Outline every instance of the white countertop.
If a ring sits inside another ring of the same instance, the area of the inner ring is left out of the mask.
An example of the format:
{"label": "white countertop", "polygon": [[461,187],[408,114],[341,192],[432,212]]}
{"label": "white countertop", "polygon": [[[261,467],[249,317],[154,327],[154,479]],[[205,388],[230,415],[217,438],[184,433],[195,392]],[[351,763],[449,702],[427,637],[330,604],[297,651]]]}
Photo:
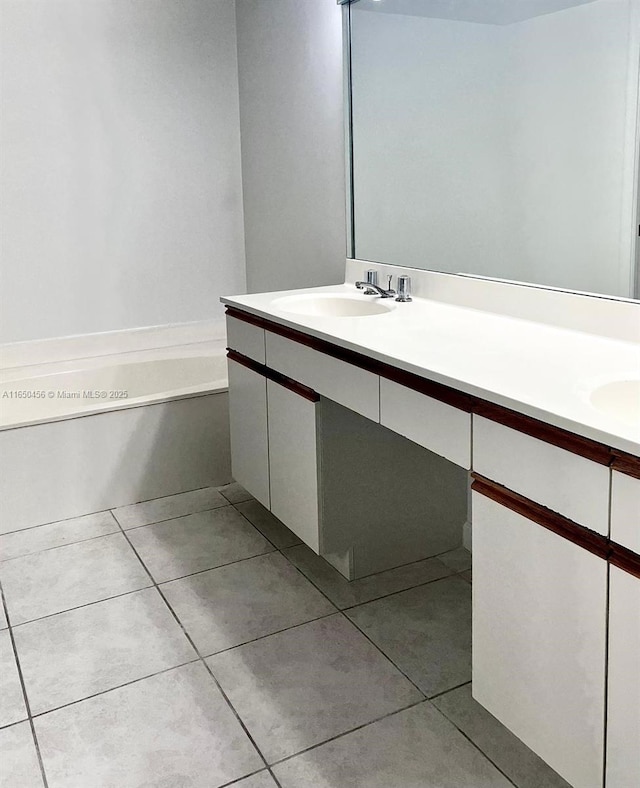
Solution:
{"label": "white countertop", "polygon": [[599,386],[615,381],[640,380],[640,345],[634,343],[422,298],[406,303],[384,300],[393,307],[389,313],[362,317],[325,317],[294,314],[272,306],[275,299],[290,295],[332,293],[370,300],[351,284],[221,298],[222,302],[427,378],[632,454],[640,456],[640,423],[633,423],[596,409],[589,401],[590,393]]}

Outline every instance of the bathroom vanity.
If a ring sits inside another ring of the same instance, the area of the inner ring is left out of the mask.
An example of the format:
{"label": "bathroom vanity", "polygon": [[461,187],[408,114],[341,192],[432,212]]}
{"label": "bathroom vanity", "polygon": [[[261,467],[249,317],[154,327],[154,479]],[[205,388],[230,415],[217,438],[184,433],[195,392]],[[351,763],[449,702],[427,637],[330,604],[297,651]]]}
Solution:
{"label": "bathroom vanity", "polygon": [[349,259],[344,286],[226,298],[233,476],[315,551],[350,579],[436,554],[459,544],[465,526],[473,536],[473,696],[576,788],[625,788],[640,784],[640,396],[640,305],[490,281],[378,266],[381,273],[413,274],[415,299],[408,304],[361,294],[353,285],[369,264]]}

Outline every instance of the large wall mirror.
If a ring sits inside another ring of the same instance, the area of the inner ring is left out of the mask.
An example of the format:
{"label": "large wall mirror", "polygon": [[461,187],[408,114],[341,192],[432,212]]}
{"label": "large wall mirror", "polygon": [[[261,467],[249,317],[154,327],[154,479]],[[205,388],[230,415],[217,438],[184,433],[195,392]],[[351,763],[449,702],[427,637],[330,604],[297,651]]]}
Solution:
{"label": "large wall mirror", "polygon": [[637,297],[638,83],[640,41],[640,0],[353,0],[346,8],[350,31],[353,258],[451,273],[471,274],[618,297]]}

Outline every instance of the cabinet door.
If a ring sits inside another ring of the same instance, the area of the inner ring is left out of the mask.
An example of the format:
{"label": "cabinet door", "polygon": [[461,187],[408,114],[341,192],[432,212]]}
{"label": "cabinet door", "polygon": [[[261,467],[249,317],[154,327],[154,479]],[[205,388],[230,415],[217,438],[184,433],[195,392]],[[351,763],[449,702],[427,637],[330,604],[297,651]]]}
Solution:
{"label": "cabinet door", "polygon": [[640,578],[611,565],[610,586],[608,688],[608,707],[606,788],[627,788],[640,785]]}
{"label": "cabinet door", "polygon": [[256,372],[228,358],[230,427],[232,470],[233,477],[259,501],[266,507],[270,507],[266,383],[266,379]]}
{"label": "cabinet door", "polygon": [[316,425],[318,402],[313,402],[269,379],[267,383],[268,399],[268,421],[271,500],[271,512],[318,554],[320,548],[319,529],[318,471]]}
{"label": "cabinet door", "polygon": [[602,788],[604,761],[604,718],[607,593],[607,561],[475,491],[472,495],[473,517],[473,696],[575,788]]}

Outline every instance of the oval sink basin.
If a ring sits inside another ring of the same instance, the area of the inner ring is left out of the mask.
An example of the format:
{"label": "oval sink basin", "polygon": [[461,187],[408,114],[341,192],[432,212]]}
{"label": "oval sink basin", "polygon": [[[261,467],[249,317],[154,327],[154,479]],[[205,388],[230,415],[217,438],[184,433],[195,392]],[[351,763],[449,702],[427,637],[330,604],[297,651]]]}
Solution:
{"label": "oval sink basin", "polygon": [[640,424],[640,380],[623,380],[606,384],[594,390],[591,394],[590,399],[591,403],[595,408],[608,415],[630,424]]}
{"label": "oval sink basin", "polygon": [[310,295],[288,296],[276,300],[272,303],[273,307],[290,313],[308,316],[337,317],[360,317],[386,314],[394,308],[391,304],[386,304],[382,299],[370,300],[363,296],[336,295],[332,294],[320,295],[308,294]]}

